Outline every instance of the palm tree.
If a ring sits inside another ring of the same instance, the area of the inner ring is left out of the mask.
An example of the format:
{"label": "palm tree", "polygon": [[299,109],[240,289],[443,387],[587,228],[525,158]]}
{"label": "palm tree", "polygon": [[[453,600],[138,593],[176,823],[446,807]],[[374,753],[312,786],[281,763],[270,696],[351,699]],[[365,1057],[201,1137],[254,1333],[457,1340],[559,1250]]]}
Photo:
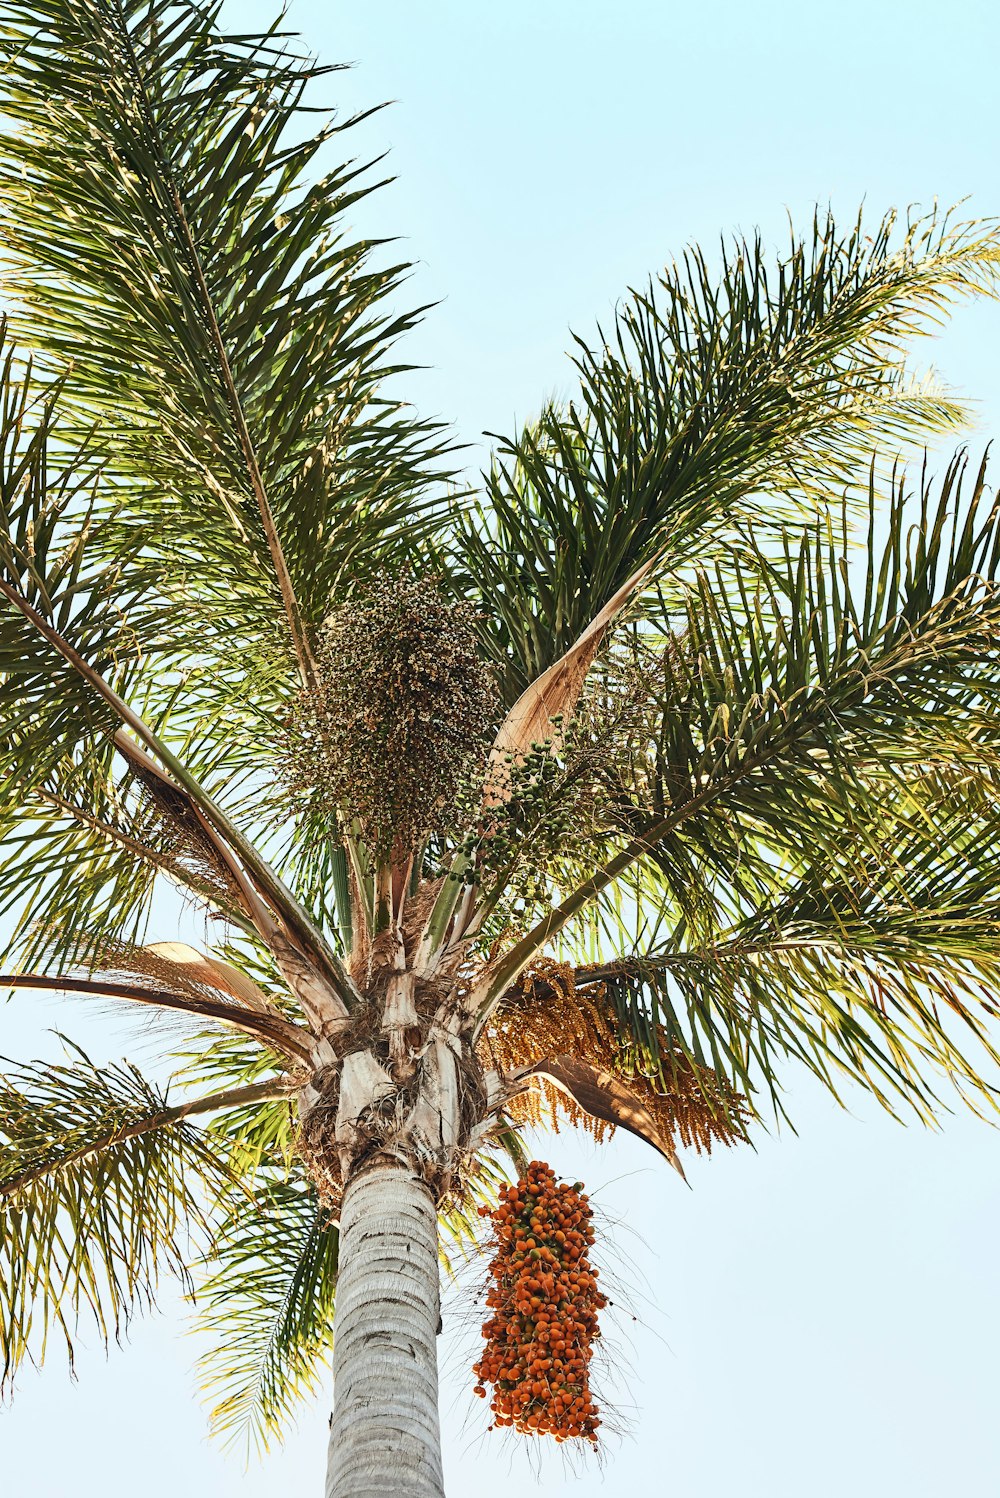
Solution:
{"label": "palm tree", "polygon": [[[576,396],[499,442],[481,487],[460,484],[447,432],[397,399],[399,340],[420,314],[395,311],[406,270],[345,226],[373,177],[356,163],[326,166],[348,119],[308,133],[307,95],[324,72],[283,32],[224,38],[217,4],[193,0],[10,0],[3,29],[2,233],[9,305],[0,393],[0,908],[16,917],[5,985],[103,997],[187,1018],[184,1045],[165,1029],[179,1102],[130,1066],[100,1067],[72,1047],[63,1066],[16,1066],[2,1081],[0,1315],[6,1378],[89,1319],[109,1337],[171,1272],[198,1277],[200,1314],[218,1337],[205,1366],[217,1427],[267,1438],[322,1374],[337,1308],[329,1494],[441,1494],[436,1381],[439,1226],[466,1243],[507,1162],[523,1169],[522,1128],[557,1108],[596,1131],[631,1128],[679,1167],[679,1150],[735,1142],[782,1105],[779,1073],[797,1061],[832,1088],[859,1082],[891,1110],[935,1114],[938,1075],[992,1105],[990,1025],[998,974],[1000,516],[960,456],[937,487],[871,462],[873,447],[957,427],[964,413],[948,392],[905,373],[906,345],[957,297],[995,288],[1000,240],[993,228],[940,217],[841,230],[825,215],[773,261],[758,239],[686,256],[622,303],[609,330],[574,346]],[[207,914],[205,948],[143,940],[152,900],[166,881]]]}

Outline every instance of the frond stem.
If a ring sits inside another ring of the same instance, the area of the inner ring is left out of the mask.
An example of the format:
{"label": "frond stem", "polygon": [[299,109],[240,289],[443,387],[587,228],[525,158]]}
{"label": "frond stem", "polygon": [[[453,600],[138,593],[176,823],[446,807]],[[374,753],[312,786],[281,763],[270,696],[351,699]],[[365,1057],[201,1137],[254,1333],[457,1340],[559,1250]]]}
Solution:
{"label": "frond stem", "polygon": [[250,1034],[297,1060],[309,1062],[311,1055],[311,1036],[305,1029],[278,1015],[243,1009],[235,1004],[179,994],[167,989],[155,989],[109,980],[29,973],[25,974],[0,974],[0,988],[72,992],[119,999],[155,1007],[173,1010],[220,1022]]}
{"label": "frond stem", "polygon": [[29,1169],[0,1182],[0,1199],[13,1195],[25,1186],[57,1170],[61,1170],[80,1160],[131,1139],[181,1121],[192,1116],[281,1098],[294,1090],[296,1084],[290,1078],[282,1077],[221,1091],[187,1103],[164,1109],[116,1130],[112,1130],[58,1159]]}

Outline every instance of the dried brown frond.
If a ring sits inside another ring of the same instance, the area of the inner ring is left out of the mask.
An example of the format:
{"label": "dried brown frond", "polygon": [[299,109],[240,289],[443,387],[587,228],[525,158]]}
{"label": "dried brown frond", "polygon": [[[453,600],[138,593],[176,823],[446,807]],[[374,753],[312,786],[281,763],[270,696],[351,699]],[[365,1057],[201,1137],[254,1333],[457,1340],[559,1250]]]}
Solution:
{"label": "dried brown frond", "polygon": [[[225,964],[217,963],[218,972],[212,972],[213,960],[175,943],[142,946],[123,939],[75,931],[70,935],[60,928],[39,928],[40,935],[51,942],[53,949],[69,953],[74,967],[90,976],[124,980],[139,991],[170,994],[196,1003],[205,1000],[217,1005],[221,1002],[237,1012],[244,1010],[255,1013],[266,1007],[266,998],[253,996],[254,985],[246,978],[247,993],[242,993],[234,980],[242,976]],[[168,946],[178,949],[174,955],[167,951]]]}
{"label": "dried brown frond", "polygon": [[[712,1069],[700,1066],[661,1038],[659,1075],[654,1074],[632,1037],[623,1031],[603,983],[578,984],[574,968],[551,959],[541,959],[523,973],[498,1010],[482,1046],[483,1061],[507,1073],[565,1051],[615,1074],[648,1110],[664,1135],[679,1145],[708,1153],[715,1143],[728,1145],[746,1140],[747,1109],[743,1097]],[[528,1092],[513,1100],[509,1110],[519,1123],[548,1123],[557,1130],[561,1116],[601,1141],[614,1132],[614,1126],[585,1112],[560,1089],[542,1079]]]}

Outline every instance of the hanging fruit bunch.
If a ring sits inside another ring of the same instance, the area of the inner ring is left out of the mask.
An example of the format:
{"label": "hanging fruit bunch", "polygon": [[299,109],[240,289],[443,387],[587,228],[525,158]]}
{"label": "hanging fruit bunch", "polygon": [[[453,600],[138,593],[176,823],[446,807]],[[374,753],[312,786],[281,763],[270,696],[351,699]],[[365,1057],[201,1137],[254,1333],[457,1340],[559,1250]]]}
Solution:
{"label": "hanging fruit bunch", "polygon": [[487,1346],[474,1371],[479,1381],[474,1392],[485,1398],[487,1384],[493,1384],[491,1406],[495,1425],[511,1427],[525,1434],[552,1434],[558,1442],[573,1437],[597,1442],[598,1411],[590,1393],[589,1372],[593,1341],[599,1336],[598,1313],[608,1302],[597,1288],[597,1275],[589,1263],[588,1250],[594,1240],[591,1209],[580,1185],[556,1184],[555,1174],[545,1162],[532,1161],[524,1178],[500,1191],[497,1209],[480,1208],[480,1215],[492,1217],[494,1249],[486,1303],[493,1313],[481,1328]]}

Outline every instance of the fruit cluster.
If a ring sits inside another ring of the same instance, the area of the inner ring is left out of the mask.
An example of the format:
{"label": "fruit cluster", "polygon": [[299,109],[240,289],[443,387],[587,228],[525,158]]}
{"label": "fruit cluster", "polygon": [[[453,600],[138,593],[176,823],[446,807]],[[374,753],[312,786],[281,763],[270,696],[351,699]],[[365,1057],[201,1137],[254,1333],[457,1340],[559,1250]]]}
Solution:
{"label": "fruit cluster", "polygon": [[491,1284],[485,1301],[493,1313],[481,1328],[487,1347],[474,1371],[479,1381],[474,1392],[485,1398],[487,1383],[494,1385],[491,1404],[495,1424],[530,1434],[552,1434],[558,1442],[573,1437],[597,1442],[598,1411],[589,1391],[589,1367],[594,1339],[599,1336],[598,1313],[606,1304],[587,1256],[593,1240],[592,1213],[580,1183],[556,1185],[555,1174],[545,1162],[532,1161],[524,1179],[501,1189],[497,1209],[480,1208],[480,1214],[493,1219],[495,1252],[490,1266]]}

